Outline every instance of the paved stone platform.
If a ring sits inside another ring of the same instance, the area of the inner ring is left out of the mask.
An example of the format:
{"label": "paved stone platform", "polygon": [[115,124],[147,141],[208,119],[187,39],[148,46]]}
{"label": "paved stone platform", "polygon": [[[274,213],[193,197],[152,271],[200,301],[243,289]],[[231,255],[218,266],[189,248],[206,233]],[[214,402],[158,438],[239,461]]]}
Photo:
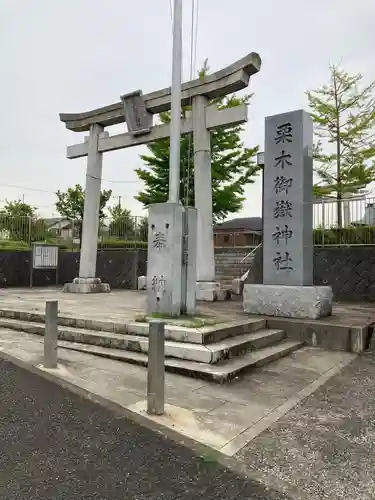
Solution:
{"label": "paved stone platform", "polygon": [[[343,352],[333,352],[307,347],[232,382],[224,386],[219,386],[212,383],[171,373],[166,373],[166,415],[159,417],[150,417],[153,421],[217,450],[228,456],[232,456],[241,448],[307,396],[351,361],[356,355]],[[132,411],[147,417],[144,411],[146,394],[147,370],[142,367],[59,348],[59,369],[47,371],[59,378],[116,403]],[[0,351],[43,370],[43,339],[39,336],[0,328]]]}
{"label": "paved stone platform", "polygon": [[[60,313],[67,316],[102,320],[123,321],[133,321],[136,317],[144,315],[146,308],[146,292],[133,290],[114,290],[107,294],[89,295],[71,294],[63,293],[62,287],[56,288],[50,287],[48,288],[16,288],[0,289],[0,307],[32,311],[45,312],[45,300],[58,300]],[[359,326],[375,322],[375,303],[335,303],[333,307],[333,315],[323,319],[327,325],[338,325]],[[199,313],[214,317],[219,320],[238,319],[250,316],[243,311],[242,298],[238,297],[230,301],[209,303],[199,302],[197,309]]]}

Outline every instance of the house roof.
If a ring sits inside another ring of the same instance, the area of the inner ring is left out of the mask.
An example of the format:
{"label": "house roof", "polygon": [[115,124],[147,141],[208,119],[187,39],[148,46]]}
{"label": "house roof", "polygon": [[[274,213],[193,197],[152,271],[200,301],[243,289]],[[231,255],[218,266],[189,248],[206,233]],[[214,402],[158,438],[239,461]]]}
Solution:
{"label": "house roof", "polygon": [[70,220],[65,217],[51,217],[53,218],[48,218],[44,219],[48,227],[51,227],[57,224],[61,223],[65,223],[69,224],[70,222]]}
{"label": "house roof", "polygon": [[244,218],[237,218],[229,220],[219,224],[215,224],[215,229],[228,229],[235,230],[239,229],[243,230],[262,231],[262,217],[246,217]]}

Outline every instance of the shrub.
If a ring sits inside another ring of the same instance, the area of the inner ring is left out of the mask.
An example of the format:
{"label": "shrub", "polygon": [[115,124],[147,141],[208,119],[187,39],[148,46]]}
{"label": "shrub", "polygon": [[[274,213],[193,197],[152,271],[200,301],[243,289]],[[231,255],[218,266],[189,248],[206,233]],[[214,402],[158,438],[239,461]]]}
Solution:
{"label": "shrub", "polygon": [[147,249],[147,241],[137,241],[129,240],[131,241],[123,240],[111,239],[107,239],[98,244],[98,250],[123,249]]}
{"label": "shrub", "polygon": [[[22,250],[26,251],[31,250],[31,248],[27,242],[18,240],[0,240],[0,250]],[[66,250],[70,248],[66,245],[62,244],[58,244],[60,250]],[[56,244],[55,242],[51,241],[43,241],[39,243],[45,243]]]}
{"label": "shrub", "polygon": [[358,245],[375,244],[375,226],[351,226],[343,228],[317,229],[314,230],[314,245]]}

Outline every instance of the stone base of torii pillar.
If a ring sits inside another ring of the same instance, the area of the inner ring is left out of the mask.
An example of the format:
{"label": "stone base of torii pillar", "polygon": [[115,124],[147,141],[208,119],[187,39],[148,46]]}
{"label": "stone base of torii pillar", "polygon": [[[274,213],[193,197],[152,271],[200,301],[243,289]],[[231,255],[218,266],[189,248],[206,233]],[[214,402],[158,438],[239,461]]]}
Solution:
{"label": "stone base of torii pillar", "polygon": [[100,278],[81,278],[77,277],[70,283],[65,283],[63,291],[67,293],[78,293],[82,294],[95,293],[106,293],[110,292],[110,285],[106,283],[102,283]]}

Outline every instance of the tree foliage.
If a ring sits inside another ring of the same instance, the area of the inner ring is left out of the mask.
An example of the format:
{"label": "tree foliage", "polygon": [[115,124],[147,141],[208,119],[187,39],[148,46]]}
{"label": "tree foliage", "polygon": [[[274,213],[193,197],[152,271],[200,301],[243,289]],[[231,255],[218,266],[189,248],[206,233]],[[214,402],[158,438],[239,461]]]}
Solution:
{"label": "tree foliage", "polygon": [[365,187],[375,179],[375,99],[374,94],[375,82],[366,86],[362,85],[362,74],[352,76],[333,64],[330,68],[330,83],[315,90],[306,92],[314,123],[314,129],[316,140],[314,147],[314,158],[315,170],[319,182],[313,187],[316,195],[331,195],[337,199],[338,226],[342,227],[342,218],[341,201],[346,193],[357,194]]}
{"label": "tree foliage", "polygon": [[148,222],[147,217],[141,217],[133,216],[130,211],[119,204],[109,208],[110,221],[109,228],[109,236],[124,240],[128,240],[147,241]]}
{"label": "tree foliage", "polygon": [[15,200],[13,201],[6,201],[5,207],[0,210],[0,230],[3,238],[11,240],[22,241],[29,244],[34,241],[47,239],[48,233],[44,219],[39,218],[36,212],[36,208],[28,204],[21,200]]}
{"label": "tree foliage", "polygon": [[[61,216],[76,222],[80,241],[81,239],[82,226],[84,210],[85,193],[81,185],[77,184],[72,188],[68,188],[66,192],[56,191],[57,201],[55,204],[56,209]],[[100,200],[99,219],[101,223],[104,220],[105,216],[104,210],[112,194],[112,190],[102,190]]]}
{"label": "tree foliage", "polygon": [[120,204],[114,206],[109,208],[109,212],[111,220],[109,226],[109,235],[124,239],[126,239],[129,237],[133,237],[135,228],[135,218],[131,216],[131,211],[125,208],[122,208]]}
{"label": "tree foliage", "polygon": [[7,216],[12,217],[36,217],[36,208],[28,204],[21,200],[7,201],[3,209],[1,209],[0,213]]}
{"label": "tree foliage", "polygon": [[[233,126],[228,128],[221,127],[211,131],[211,159],[213,210],[214,220],[224,219],[228,214],[238,212],[241,208],[245,199],[244,192],[246,185],[253,182],[258,169],[255,159],[259,147],[245,148],[240,136],[244,129],[243,126]],[[137,175],[146,185],[144,190],[139,193],[135,198],[145,206],[167,201],[168,197],[170,138],[166,138],[147,145],[150,154],[140,156],[146,166],[136,170]],[[181,137],[180,190],[180,201],[186,205],[194,206],[194,167],[193,140],[192,133]],[[209,104],[214,104],[220,109],[231,107],[250,102],[252,95],[242,97],[230,96],[213,100]],[[170,113],[166,112],[159,115],[161,123],[170,123]],[[206,62],[199,75],[203,80],[209,69]],[[188,106],[182,109],[181,117],[184,118],[191,108]]]}

